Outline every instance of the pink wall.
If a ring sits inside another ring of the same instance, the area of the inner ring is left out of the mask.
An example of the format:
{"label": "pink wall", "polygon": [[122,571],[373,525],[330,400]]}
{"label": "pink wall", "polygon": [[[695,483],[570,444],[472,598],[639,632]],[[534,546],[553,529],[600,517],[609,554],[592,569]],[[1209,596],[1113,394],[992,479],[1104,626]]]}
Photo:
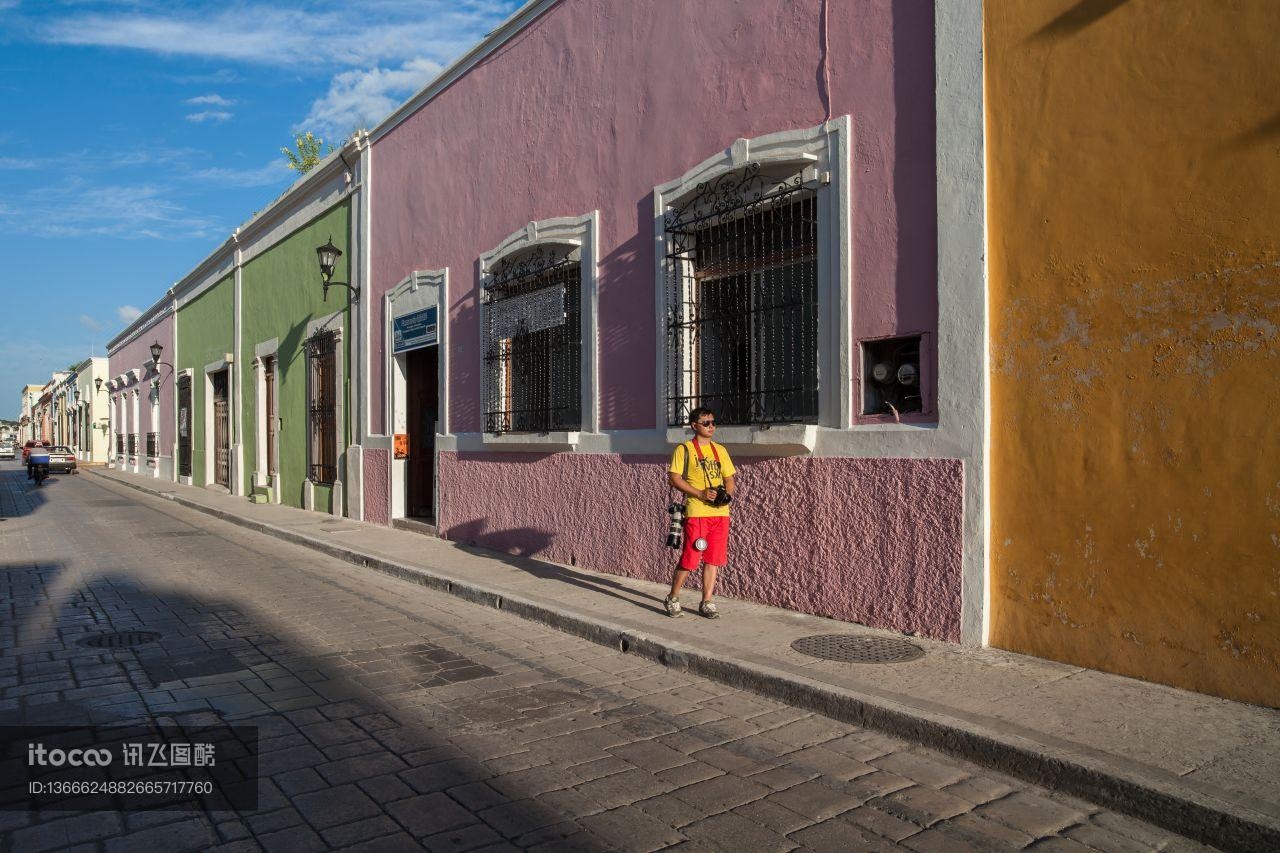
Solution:
{"label": "pink wall", "polygon": [[364,521],[372,523],[387,525],[391,523],[391,501],[390,490],[391,482],[390,467],[391,455],[388,451],[380,449],[364,449],[362,456],[363,486],[363,503]]}
{"label": "pink wall", "polygon": [[[175,379],[171,366],[174,362],[173,317],[171,313],[150,324],[132,341],[109,354],[109,378],[113,379],[131,369],[138,369],[142,375],[140,382],[126,388],[131,392],[136,386],[139,390],[139,425],[135,430],[130,409],[129,432],[138,432],[139,454],[145,452],[145,433],[153,431],[158,432],[160,444],[159,453],[161,457],[171,457],[174,438],[174,389]],[[158,426],[152,424],[149,399],[151,381],[157,375],[142,371],[143,364],[151,359],[149,348],[154,341],[159,341],[164,348],[158,373],[160,381],[160,422]],[[114,457],[114,443],[109,454]],[[112,418],[118,418],[118,408]],[[117,419],[115,429],[120,429]]]}
{"label": "pink wall", "polygon": [[[727,147],[736,138],[815,126],[823,122],[821,0],[564,0],[373,146],[371,190],[372,329],[383,328],[381,295],[415,269],[450,268],[451,422],[457,433],[481,428],[477,287],[478,257],[531,220],[600,211],[600,420],[602,429],[653,428],[655,336],[652,190]],[[933,19],[931,3],[847,0],[829,3],[830,114],[853,116],[853,272],[856,339],[936,326]],[[374,432],[384,432],[382,338],[374,335],[371,399]]]}
{"label": "pink wall", "polygon": [[[729,564],[716,588],[727,596],[949,641],[960,641],[963,466],[958,459],[738,459],[737,493],[731,531]],[[495,454],[441,453],[441,535],[461,543],[664,583],[670,580],[675,553],[665,548],[667,489],[664,460],[597,454],[502,454],[503,464],[494,464]],[[622,497],[601,502],[590,497],[596,493]]]}

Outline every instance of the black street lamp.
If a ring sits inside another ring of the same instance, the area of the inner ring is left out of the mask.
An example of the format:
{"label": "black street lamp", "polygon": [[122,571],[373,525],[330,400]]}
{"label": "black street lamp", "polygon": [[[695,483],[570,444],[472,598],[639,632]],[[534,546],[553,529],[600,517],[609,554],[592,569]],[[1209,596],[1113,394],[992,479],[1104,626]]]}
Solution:
{"label": "black street lamp", "polygon": [[94,379],[96,390],[96,392],[100,393],[102,389],[103,381],[104,380],[100,377]]}
{"label": "black street lamp", "polygon": [[342,286],[348,288],[353,298],[359,298],[359,288],[348,283],[332,280],[338,258],[344,253],[334,245],[331,236],[326,244],[316,248],[317,257],[321,272],[324,301],[327,301],[327,293],[330,286]]}
{"label": "black street lamp", "polygon": [[149,348],[153,363],[158,373],[158,367],[162,364],[169,367],[173,370],[173,365],[160,361],[163,350],[163,346],[156,340]]}

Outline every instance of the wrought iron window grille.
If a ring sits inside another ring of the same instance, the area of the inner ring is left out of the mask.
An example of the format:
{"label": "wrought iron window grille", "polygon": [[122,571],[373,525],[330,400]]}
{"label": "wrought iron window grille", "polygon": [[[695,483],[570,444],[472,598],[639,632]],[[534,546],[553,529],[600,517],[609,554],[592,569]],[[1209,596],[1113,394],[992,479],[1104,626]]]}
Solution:
{"label": "wrought iron window grille", "polygon": [[662,222],[667,238],[666,384],[668,425],[681,426],[694,406],[713,407],[721,424],[817,423],[818,412],[817,333],[818,296],[817,277],[818,209],[816,189],[824,182],[810,169],[785,176],[754,163],[698,185],[689,197],[667,211]]}
{"label": "wrought iron window grille", "polygon": [[116,432],[116,450],[117,454],[123,454],[125,451],[125,439],[122,433]]}
{"label": "wrought iron window grille", "polygon": [[339,335],[336,330],[319,330],[304,342],[309,369],[308,413],[309,437],[308,475],[311,482],[331,486],[337,480],[337,428],[336,417],[337,407],[336,354]]}
{"label": "wrought iron window grille", "polygon": [[581,428],[581,254],[576,247],[538,247],[530,252],[502,261],[484,283],[483,292],[485,341],[485,431],[490,433],[567,431]]}
{"label": "wrought iron window grille", "polygon": [[138,439],[138,435],[135,433],[128,435],[127,444],[128,455],[133,456],[137,455]]}
{"label": "wrought iron window grille", "polygon": [[177,425],[178,453],[177,465],[179,476],[192,477],[191,416],[192,407],[191,380],[190,375],[181,375],[177,383],[178,411]]}
{"label": "wrought iron window grille", "polygon": [[154,432],[148,432],[145,437],[146,456],[151,459],[158,458],[158,434]]}

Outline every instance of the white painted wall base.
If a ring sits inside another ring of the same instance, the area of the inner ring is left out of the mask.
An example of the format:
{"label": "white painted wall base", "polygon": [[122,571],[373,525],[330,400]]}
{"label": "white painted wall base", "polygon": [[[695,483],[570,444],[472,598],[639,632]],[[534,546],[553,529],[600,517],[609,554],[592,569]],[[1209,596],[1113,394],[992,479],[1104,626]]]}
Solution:
{"label": "white painted wall base", "polygon": [[363,478],[362,467],[363,451],[361,445],[353,445],[347,448],[346,457],[346,467],[352,487],[348,491],[348,516],[357,520],[363,520]]}

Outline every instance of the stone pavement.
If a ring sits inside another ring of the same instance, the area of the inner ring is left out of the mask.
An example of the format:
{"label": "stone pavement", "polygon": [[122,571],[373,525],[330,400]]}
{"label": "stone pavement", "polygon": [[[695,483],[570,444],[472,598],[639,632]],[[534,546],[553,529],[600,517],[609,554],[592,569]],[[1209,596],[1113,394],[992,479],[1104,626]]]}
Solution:
{"label": "stone pavement", "polygon": [[[0,811],[0,832],[11,849],[122,849],[199,847],[225,840],[229,849],[319,849],[371,841],[371,849],[476,849],[727,849],[1010,849],[1190,849],[1194,845],[1142,823],[909,743],[752,694],[754,690],[828,701],[827,711],[931,741],[955,701],[903,713],[907,692],[885,698],[884,684],[901,687],[899,669],[978,654],[971,671],[1010,669],[1022,679],[1038,661],[933,646],[911,665],[860,667],[804,660],[788,650],[789,636],[861,629],[727,601],[720,621],[660,617],[653,586],[455,548],[439,540],[163,485],[185,502],[278,527],[273,539],[122,488],[117,474],[59,479],[36,491],[8,470],[0,473],[0,550],[7,611],[0,632],[0,715],[120,721],[136,716],[203,714],[265,726],[264,769],[271,777],[258,812],[238,819],[178,813],[91,814],[48,821]],[[207,677],[170,670],[130,650],[89,654],[71,642],[81,633],[107,627],[161,629],[169,658],[194,643],[209,660],[235,660]],[[564,607],[572,618],[556,626],[614,645],[612,650],[515,618],[504,610],[547,619]],[[279,542],[284,534],[339,553],[345,563]],[[1228,820],[1222,845],[1247,849],[1254,841]],[[878,693],[847,678],[869,668],[883,682]],[[1149,700],[1173,696],[1231,709],[1231,705],[1160,688]],[[730,661],[704,679],[705,653],[725,653]],[[973,734],[952,723],[957,753],[972,750]],[[1006,768],[1056,781],[1040,764]],[[965,691],[989,695],[994,686],[974,680]],[[444,587],[487,608],[423,587]],[[1070,742],[1038,735],[1060,751]]]}

